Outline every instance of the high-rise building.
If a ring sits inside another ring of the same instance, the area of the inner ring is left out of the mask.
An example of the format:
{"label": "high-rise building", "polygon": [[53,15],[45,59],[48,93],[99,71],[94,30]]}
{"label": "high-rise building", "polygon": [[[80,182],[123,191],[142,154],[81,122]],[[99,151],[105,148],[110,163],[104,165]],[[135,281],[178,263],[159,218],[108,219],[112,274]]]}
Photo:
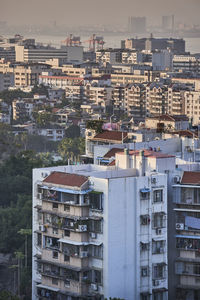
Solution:
{"label": "high-rise building", "polygon": [[146,32],[146,17],[134,17],[130,16],[128,20],[128,30],[130,33],[137,34],[142,34]]}
{"label": "high-rise building", "polygon": [[175,162],[175,157],[151,151],[130,151],[126,149],[116,154],[115,167],[92,165],[63,166],[39,169],[33,170],[33,283],[32,300],[53,299],[65,300],[84,299],[102,299],[112,297],[119,297],[127,300],[162,299],[167,300],[168,296],[167,259],[167,175],[155,172],[155,169],[163,173],[166,166],[173,166]]}
{"label": "high-rise building", "polygon": [[174,29],[174,15],[170,15],[172,16],[162,16],[162,28],[165,32],[167,30],[170,31],[168,30],[173,31]]}

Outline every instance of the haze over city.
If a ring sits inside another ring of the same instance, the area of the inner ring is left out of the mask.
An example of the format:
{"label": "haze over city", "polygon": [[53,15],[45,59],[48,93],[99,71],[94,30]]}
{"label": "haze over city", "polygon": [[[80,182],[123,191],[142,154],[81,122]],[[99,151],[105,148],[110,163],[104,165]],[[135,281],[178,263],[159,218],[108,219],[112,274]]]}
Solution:
{"label": "haze over city", "polygon": [[104,0],[100,1],[94,0],[60,0],[56,1],[50,0],[34,0],[21,0],[17,1],[13,0],[1,0],[1,8],[0,15],[1,21],[6,21],[11,24],[15,24],[19,25],[23,24],[45,24],[56,21],[59,24],[73,25],[90,24],[120,24],[126,22],[129,15],[138,16],[146,16],[149,22],[159,24],[161,15],[175,14],[177,21],[198,24],[200,23],[199,18],[200,4],[199,0],[193,0],[189,1],[185,0],[171,0],[167,1],[161,0],[153,0],[149,1],[143,0],[127,0],[121,1],[117,0]]}

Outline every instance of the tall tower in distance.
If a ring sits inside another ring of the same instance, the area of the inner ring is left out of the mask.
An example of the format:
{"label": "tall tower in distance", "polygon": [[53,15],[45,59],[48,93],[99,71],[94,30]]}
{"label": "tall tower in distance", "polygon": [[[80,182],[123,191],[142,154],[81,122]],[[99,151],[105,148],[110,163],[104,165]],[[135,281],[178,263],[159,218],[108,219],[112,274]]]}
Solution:
{"label": "tall tower in distance", "polygon": [[174,29],[174,15],[169,15],[171,16],[162,16],[162,30],[165,31],[173,31]]}
{"label": "tall tower in distance", "polygon": [[146,17],[136,17],[130,16],[128,19],[128,30],[130,33],[141,34],[146,33]]}

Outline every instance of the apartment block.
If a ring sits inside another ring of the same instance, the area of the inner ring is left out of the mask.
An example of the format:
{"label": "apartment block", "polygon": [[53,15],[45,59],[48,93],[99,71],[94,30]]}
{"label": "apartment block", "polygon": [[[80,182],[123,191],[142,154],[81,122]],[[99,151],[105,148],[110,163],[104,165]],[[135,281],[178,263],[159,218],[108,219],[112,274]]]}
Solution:
{"label": "apartment block", "polygon": [[173,70],[175,71],[188,72],[192,72],[196,73],[200,72],[200,60],[194,56],[190,55],[174,55],[173,60]]}
{"label": "apartment block", "polygon": [[96,62],[101,63],[108,63],[112,64],[119,63],[122,61],[122,50],[120,49],[108,49],[106,50],[97,50],[96,53]]}
{"label": "apartment block", "polygon": [[83,61],[83,47],[79,46],[80,47],[73,46],[75,47],[67,46],[69,47],[64,46],[58,49],[53,47],[47,46],[48,47],[42,46],[31,46],[17,45],[15,46],[16,58],[16,62],[34,62],[32,63],[39,62],[44,62],[47,60],[55,58],[61,59],[65,60],[69,62],[79,62],[79,63]]}
{"label": "apartment block", "polygon": [[176,300],[194,300],[200,298],[200,292],[199,288],[200,280],[200,256],[199,252],[200,246],[200,218],[199,214],[200,200],[200,172],[185,171],[182,175],[177,177],[176,183],[173,185],[174,193],[173,199],[175,206],[174,210],[175,216],[176,245],[174,250],[176,254],[176,258],[174,263],[174,267],[176,276]]}
{"label": "apartment block", "polygon": [[193,125],[198,125],[200,120],[200,92],[198,91],[185,91],[184,96],[184,112],[187,116]]}
{"label": "apartment block", "polygon": [[13,87],[14,85],[14,74],[9,72],[10,73],[6,72],[8,73],[3,72],[5,73],[0,73],[0,91],[6,90],[10,87]]}
{"label": "apartment block", "polygon": [[138,156],[136,168],[134,168],[134,155],[127,150],[118,154],[117,161],[118,168],[91,165],[63,166],[33,170],[33,293],[32,298],[38,300],[47,298],[63,300],[80,299],[102,299],[112,297],[119,297],[126,300],[151,299],[168,299],[167,258],[167,179],[166,174],[152,172],[153,165],[163,161],[167,164],[172,164],[173,157],[164,155],[159,157],[152,153],[150,159],[142,153]]}
{"label": "apartment block", "polygon": [[147,113],[146,110],[146,86],[142,84],[131,84],[133,85],[128,85],[125,90],[125,101],[126,109],[128,116],[130,116],[134,118],[134,121],[142,121],[144,120]]}
{"label": "apartment block", "polygon": [[168,90],[166,85],[157,83],[152,83],[146,86],[146,110],[148,115],[153,115],[158,116],[166,113],[167,109],[168,99]]}
{"label": "apartment block", "polygon": [[15,83],[15,87],[19,87],[32,86],[37,85],[39,81],[39,75],[43,72],[48,70],[49,68],[49,66],[45,64],[40,64],[34,63],[36,64],[22,64],[16,65],[14,69]]}
{"label": "apartment block", "polygon": [[177,84],[174,84],[168,87],[168,107],[167,112],[172,115],[181,115],[185,113],[185,109],[184,92],[188,89],[186,86]]}

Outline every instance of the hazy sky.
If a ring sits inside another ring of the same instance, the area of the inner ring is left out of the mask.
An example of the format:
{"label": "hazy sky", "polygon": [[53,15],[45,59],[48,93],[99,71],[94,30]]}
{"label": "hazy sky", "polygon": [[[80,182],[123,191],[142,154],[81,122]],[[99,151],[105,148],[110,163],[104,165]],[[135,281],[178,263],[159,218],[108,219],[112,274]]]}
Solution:
{"label": "hazy sky", "polygon": [[7,21],[12,24],[43,24],[51,22],[55,20],[59,24],[75,25],[88,24],[112,24],[110,23],[121,24],[127,22],[127,18],[129,15],[136,16],[146,16],[149,23],[153,22],[159,24],[162,15],[175,14],[177,20],[187,23],[191,23],[200,24],[200,20],[199,16],[200,10],[200,0],[121,0],[0,0],[0,21]]}

